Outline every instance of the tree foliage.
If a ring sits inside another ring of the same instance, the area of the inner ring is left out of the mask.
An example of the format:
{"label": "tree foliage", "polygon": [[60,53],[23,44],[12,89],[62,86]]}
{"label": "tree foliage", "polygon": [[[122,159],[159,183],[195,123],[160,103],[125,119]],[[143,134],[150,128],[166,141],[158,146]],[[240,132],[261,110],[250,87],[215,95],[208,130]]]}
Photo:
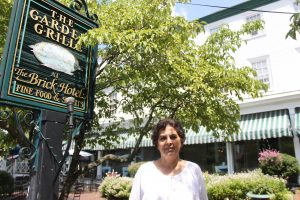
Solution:
{"label": "tree foliage", "polygon": [[300,32],[300,13],[295,13],[297,14],[292,15],[291,20],[290,29],[286,36],[286,38],[290,37],[295,40],[297,39],[297,34],[299,34]]}
{"label": "tree foliage", "polygon": [[[290,29],[287,34],[286,37],[286,38],[290,37],[295,40],[297,39],[297,34],[299,34],[300,32],[300,14],[299,12],[294,14],[293,14],[290,19],[291,23],[290,24]],[[296,0],[295,3],[296,3],[298,7],[300,2],[299,0]]]}
{"label": "tree foliage", "polygon": [[206,127],[208,131],[214,131],[216,136],[222,135],[226,136],[238,132],[239,107],[233,96],[242,101],[245,94],[258,98],[260,90],[265,90],[266,86],[254,78],[255,73],[250,67],[236,68],[232,54],[243,44],[242,35],[248,34],[251,30],[261,28],[261,23],[254,23],[245,25],[238,31],[231,31],[226,25],[217,33],[208,38],[204,45],[197,45],[193,39],[203,31],[203,24],[196,21],[190,22],[181,17],[171,15],[174,1],[125,1],[121,0],[102,5],[96,10],[100,20],[100,28],[91,30],[80,39],[79,45],[89,45],[102,44],[99,53],[101,61],[98,73],[96,92],[97,106],[100,110],[99,118],[116,117],[111,114],[106,89],[111,88],[110,93],[117,92],[123,97],[115,102],[123,112],[133,116],[135,128],[140,128],[145,119],[151,119],[150,128],[157,119],[167,117],[173,117],[181,120],[186,127],[197,131],[201,125]]}
{"label": "tree foliage", "polygon": [[2,54],[4,45],[6,40],[6,34],[8,30],[8,28],[9,18],[12,6],[13,1],[11,0],[1,0],[0,3],[0,33],[1,31],[0,38],[0,55]]}

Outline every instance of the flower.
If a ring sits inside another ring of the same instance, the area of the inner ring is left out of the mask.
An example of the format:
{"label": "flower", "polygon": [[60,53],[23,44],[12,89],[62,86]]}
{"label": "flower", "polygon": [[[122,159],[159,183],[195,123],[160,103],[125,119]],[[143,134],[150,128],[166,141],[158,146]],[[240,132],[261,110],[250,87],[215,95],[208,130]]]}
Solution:
{"label": "flower", "polygon": [[114,170],[111,172],[107,172],[106,175],[108,177],[120,177],[120,175],[117,171],[116,173]]}
{"label": "flower", "polygon": [[281,161],[282,159],[280,152],[276,150],[266,149],[264,150],[260,152],[259,151],[259,156],[258,160],[260,164],[266,164],[266,163],[270,164],[274,163],[275,164]]}

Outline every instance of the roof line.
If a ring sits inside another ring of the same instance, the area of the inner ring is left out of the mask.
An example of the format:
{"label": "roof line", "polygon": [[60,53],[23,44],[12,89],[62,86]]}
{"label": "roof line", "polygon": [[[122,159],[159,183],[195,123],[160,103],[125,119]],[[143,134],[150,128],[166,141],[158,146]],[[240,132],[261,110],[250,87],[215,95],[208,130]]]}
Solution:
{"label": "roof line", "polygon": [[221,20],[222,19],[230,17],[247,11],[252,10],[259,7],[279,1],[280,0],[250,0],[245,2],[234,6],[211,14],[198,19],[199,22],[204,21],[209,24],[210,23]]}

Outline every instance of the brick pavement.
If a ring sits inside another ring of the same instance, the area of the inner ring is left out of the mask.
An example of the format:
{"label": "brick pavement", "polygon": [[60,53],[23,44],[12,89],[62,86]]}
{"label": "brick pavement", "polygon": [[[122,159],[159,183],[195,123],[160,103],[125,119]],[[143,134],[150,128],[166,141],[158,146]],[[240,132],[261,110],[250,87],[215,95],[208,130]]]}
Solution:
{"label": "brick pavement", "polygon": [[[101,197],[99,192],[85,192],[81,194],[80,200],[106,200],[105,198]],[[298,191],[297,191],[293,198],[293,200],[300,200],[300,190]],[[73,194],[70,194],[68,200],[73,200]]]}
{"label": "brick pavement", "polygon": [[294,199],[292,200],[300,200],[300,189],[296,191],[294,197]]}
{"label": "brick pavement", "polygon": [[[106,200],[105,198],[101,197],[99,192],[83,192],[82,194],[81,192],[80,199],[81,200]],[[69,200],[73,200],[73,198],[74,194],[72,193],[70,193],[68,199]]]}
{"label": "brick pavement", "polygon": [[[80,200],[106,200],[105,198],[101,197],[99,192],[83,192],[81,195]],[[293,200],[300,200],[300,190],[297,190],[295,196],[294,194]],[[73,200],[73,195],[72,192],[69,196],[68,200]]]}

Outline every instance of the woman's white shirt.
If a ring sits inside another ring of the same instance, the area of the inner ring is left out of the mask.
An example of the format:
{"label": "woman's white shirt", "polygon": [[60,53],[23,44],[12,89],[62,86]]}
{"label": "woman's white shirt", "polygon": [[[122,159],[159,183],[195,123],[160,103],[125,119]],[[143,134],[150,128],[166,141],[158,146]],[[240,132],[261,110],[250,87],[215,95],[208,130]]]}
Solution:
{"label": "woman's white shirt", "polygon": [[129,200],[208,200],[204,181],[202,173],[200,167],[196,164],[187,160],[185,166],[180,173],[173,176],[168,176],[159,171],[155,165],[153,161],[145,163],[141,166],[135,176]]}

